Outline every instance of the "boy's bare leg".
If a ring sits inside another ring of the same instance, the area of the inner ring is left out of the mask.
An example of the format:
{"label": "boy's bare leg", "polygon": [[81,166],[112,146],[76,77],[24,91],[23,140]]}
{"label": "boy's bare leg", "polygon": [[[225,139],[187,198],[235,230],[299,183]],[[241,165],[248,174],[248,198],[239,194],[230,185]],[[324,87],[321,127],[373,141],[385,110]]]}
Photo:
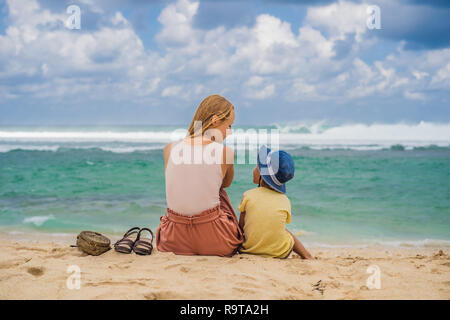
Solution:
{"label": "boy's bare leg", "polygon": [[290,233],[292,236],[294,240],[294,244],[293,251],[299,255],[304,259],[314,259],[312,255],[306,250],[302,244],[295,235],[293,235],[290,231],[286,229],[286,231]]}

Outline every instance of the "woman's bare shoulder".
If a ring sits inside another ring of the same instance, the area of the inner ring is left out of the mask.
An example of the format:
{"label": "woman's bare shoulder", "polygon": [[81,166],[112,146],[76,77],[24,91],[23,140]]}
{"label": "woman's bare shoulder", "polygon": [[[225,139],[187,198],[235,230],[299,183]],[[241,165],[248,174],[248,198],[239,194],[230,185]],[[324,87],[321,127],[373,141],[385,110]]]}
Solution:
{"label": "woman's bare shoulder", "polygon": [[235,153],[234,149],[228,146],[224,145],[223,148],[223,154],[224,164],[233,165],[234,163]]}
{"label": "woman's bare shoulder", "polygon": [[171,142],[167,144],[164,146],[164,152],[169,151],[170,151],[171,147],[173,143],[174,142]]}
{"label": "woman's bare shoulder", "polygon": [[228,152],[232,154],[234,154],[234,150],[233,148],[229,146],[223,145],[224,147],[224,151]]}
{"label": "woman's bare shoulder", "polygon": [[163,152],[165,168],[166,170],[168,162],[170,156],[170,152],[173,144],[173,142],[170,142],[164,147]]}
{"label": "woman's bare shoulder", "polygon": [[170,153],[170,151],[172,147],[173,142],[168,143],[165,147],[164,145],[163,152],[166,159],[167,159]]}

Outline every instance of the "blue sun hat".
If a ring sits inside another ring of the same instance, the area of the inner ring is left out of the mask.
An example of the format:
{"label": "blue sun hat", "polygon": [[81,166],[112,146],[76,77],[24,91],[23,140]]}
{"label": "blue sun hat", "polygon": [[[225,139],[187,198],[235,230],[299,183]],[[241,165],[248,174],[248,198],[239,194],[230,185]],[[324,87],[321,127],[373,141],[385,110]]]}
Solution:
{"label": "blue sun hat", "polygon": [[263,180],[276,191],[282,193],[286,193],[286,188],[285,183],[294,177],[295,165],[291,156],[286,152],[281,150],[279,151],[272,151],[264,145],[258,150],[257,163],[258,169]]}

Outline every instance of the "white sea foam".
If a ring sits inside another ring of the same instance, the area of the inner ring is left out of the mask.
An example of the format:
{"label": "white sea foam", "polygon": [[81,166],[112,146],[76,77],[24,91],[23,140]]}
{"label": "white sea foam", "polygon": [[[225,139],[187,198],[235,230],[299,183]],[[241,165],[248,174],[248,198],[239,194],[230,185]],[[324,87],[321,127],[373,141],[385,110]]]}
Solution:
{"label": "white sea foam", "polygon": [[297,133],[299,136],[311,139],[330,140],[361,140],[366,141],[380,140],[419,141],[450,141],[450,123],[435,123],[422,121],[416,124],[399,123],[395,124],[346,124],[338,126],[327,126],[324,121],[311,124],[305,124],[299,123],[291,125],[275,125],[281,134],[288,134]]}
{"label": "white sea foam", "polygon": [[[287,125],[275,125],[278,133],[278,139],[280,146],[286,149],[292,149],[300,147],[306,147],[319,150],[329,149],[375,150],[386,149],[396,145],[401,145],[406,151],[418,147],[426,147],[434,145],[440,147],[450,147],[450,123],[440,123],[422,122],[415,124],[400,123],[396,124],[346,124],[338,126],[328,126],[323,121],[310,124],[299,123]],[[29,150],[56,151],[59,147],[76,148],[99,148],[106,151],[121,153],[162,149],[163,144],[185,137],[186,129],[166,130],[157,129],[144,131],[72,131],[50,130],[44,131],[28,130],[5,130],[0,128],[0,152],[6,152],[16,149]],[[252,149],[268,141],[265,133],[259,129],[236,129],[233,134],[226,139],[227,144],[233,144],[238,149]],[[266,133],[272,133],[269,128]],[[145,145],[155,143],[160,145]],[[113,145],[118,143],[122,146]]]}
{"label": "white sea foam", "polygon": [[23,221],[23,223],[31,223],[37,226],[39,226],[43,225],[46,221],[51,220],[56,218],[52,215],[48,215],[46,216],[36,216],[25,218]]}
{"label": "white sea foam", "polygon": [[444,247],[449,248],[450,246],[450,242],[449,240],[437,239],[423,239],[421,240],[394,240],[390,241],[378,240],[374,241],[376,240],[371,241],[371,244],[376,245],[386,246],[399,247]]}
{"label": "white sea foam", "polygon": [[56,145],[57,146],[41,145],[32,145],[18,144],[14,145],[6,144],[0,144],[0,153],[8,152],[12,150],[19,150],[17,149],[24,150],[47,151],[57,151],[60,146]]}
{"label": "white sea foam", "polygon": [[8,233],[8,234],[13,235],[21,235],[25,233],[21,231],[11,231],[9,232]]}
{"label": "white sea foam", "polygon": [[143,151],[162,150],[164,146],[141,146],[143,147],[137,146],[132,146],[128,147],[101,147],[99,148],[105,151],[109,151],[115,153],[129,153],[139,151]]}
{"label": "white sea foam", "polygon": [[137,142],[167,142],[184,137],[185,133],[181,132],[181,130],[173,131],[136,131],[128,132],[106,131],[58,131],[0,131],[0,141],[55,141],[74,142],[97,141],[101,142],[110,141]]}
{"label": "white sea foam", "polygon": [[[388,149],[394,146],[398,145],[405,150],[412,150],[415,148],[421,147],[425,148],[433,146],[442,147],[450,147],[450,142],[423,142],[419,141],[413,142],[380,142],[376,144],[371,143],[363,146],[359,141],[352,144],[348,141],[338,141],[333,144],[328,143],[322,144],[316,141],[307,141],[308,143],[299,144],[288,143],[288,144],[280,142],[280,148],[288,151],[296,149],[300,147],[307,148],[313,150],[345,150],[368,151],[372,151]],[[58,144],[59,145],[41,145],[17,144],[13,145],[7,144],[0,144],[0,153],[5,153],[15,150],[38,151],[49,151],[54,152],[64,148],[73,149],[98,149],[114,153],[146,152],[156,150],[162,150],[165,145],[151,146],[124,146],[120,147],[114,146],[107,146],[99,144],[86,146]],[[238,144],[233,146],[237,151],[250,150],[256,150],[260,146],[257,144]]]}
{"label": "white sea foam", "polygon": [[312,241],[306,237],[301,239],[304,244],[311,247],[335,248],[344,247],[348,247],[363,248],[377,246],[383,247],[402,248],[450,248],[450,240],[434,239],[410,240],[375,240],[359,239],[349,240],[345,241],[341,239],[335,242],[330,241],[332,240],[322,241],[318,240]]}
{"label": "white sea foam", "polygon": [[104,151],[109,151],[115,153],[129,153],[137,151],[145,152],[146,151],[159,150],[163,149],[164,145],[154,146],[140,146],[118,147],[111,146],[91,145],[87,146],[67,145],[62,144],[56,145],[31,145],[25,144],[21,145],[17,144],[13,145],[7,144],[0,144],[0,153],[5,153],[14,150],[44,151],[57,151],[61,148],[80,149],[88,149],[97,148]]}
{"label": "white sea foam", "polygon": [[280,144],[298,144],[320,149],[328,148],[332,149],[339,148],[350,148],[356,150],[376,150],[384,148],[388,148],[394,145],[401,145],[407,149],[411,149],[414,147],[424,147],[432,145],[447,147],[450,143],[450,123],[443,124],[427,122],[421,122],[417,124],[407,124],[403,123],[395,124],[349,124],[331,127],[327,126],[322,122],[309,125],[300,124],[283,126],[277,125],[280,135]]}

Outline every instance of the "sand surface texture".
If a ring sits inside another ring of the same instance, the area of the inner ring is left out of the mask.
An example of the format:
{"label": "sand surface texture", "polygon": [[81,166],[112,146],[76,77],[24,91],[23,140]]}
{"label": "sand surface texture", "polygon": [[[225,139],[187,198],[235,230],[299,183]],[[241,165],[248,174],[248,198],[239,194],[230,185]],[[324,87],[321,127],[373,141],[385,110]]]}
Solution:
{"label": "sand surface texture", "polygon": [[[444,250],[437,248],[385,248],[381,247],[361,248],[310,248],[311,253],[318,258],[313,261],[307,261],[294,254],[284,260],[266,258],[250,255],[236,255],[230,259],[211,256],[182,256],[154,251],[151,256],[139,256],[135,254],[121,254],[111,250],[100,256],[89,256],[63,243],[28,241],[4,241],[0,255],[0,299],[450,299],[450,257]],[[377,269],[380,275],[380,289],[368,287],[367,278],[376,277]],[[77,268],[79,268],[80,289],[70,288],[77,285]]]}

